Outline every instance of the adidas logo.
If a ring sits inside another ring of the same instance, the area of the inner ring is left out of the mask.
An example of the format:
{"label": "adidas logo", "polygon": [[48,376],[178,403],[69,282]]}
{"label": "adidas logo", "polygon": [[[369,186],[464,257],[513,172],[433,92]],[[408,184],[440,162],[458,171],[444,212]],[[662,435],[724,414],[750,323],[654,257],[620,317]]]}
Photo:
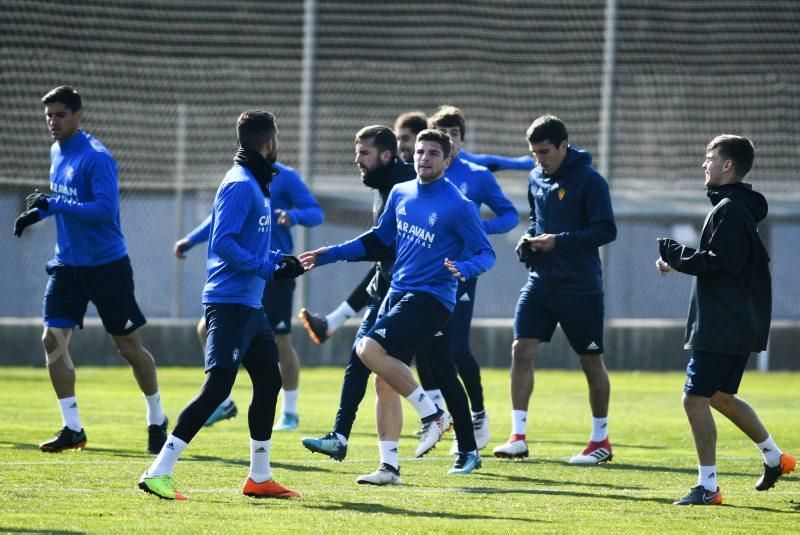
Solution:
{"label": "adidas logo", "polygon": [[716,474],[714,473],[712,473],[707,476],[708,480],[709,479],[715,478],[716,476]]}
{"label": "adidas logo", "polygon": [[263,447],[258,447],[260,448],[256,449],[254,453],[266,453],[266,449]]}
{"label": "adidas logo", "polygon": [[399,215],[406,215],[406,211],[404,205],[402,205],[397,209],[396,214]]}
{"label": "adidas logo", "polygon": [[471,300],[468,294],[464,293],[459,300],[461,302],[470,302]]}
{"label": "adidas logo", "polygon": [[166,448],[174,451],[174,444],[171,442],[169,442],[166,446]]}
{"label": "adidas logo", "polygon": [[281,321],[276,327],[276,329],[284,329],[287,327],[285,321]]}
{"label": "adidas logo", "polygon": [[601,429],[603,429],[607,428],[607,422],[606,424],[602,424],[601,427]]}
{"label": "adidas logo", "polygon": [[418,402],[422,401],[425,397],[425,394],[423,393],[421,393],[418,398]]}
{"label": "adidas logo", "polygon": [[398,448],[393,448],[389,451],[392,453],[398,453]]}
{"label": "adidas logo", "polygon": [[133,324],[132,320],[128,319],[125,324],[124,327],[126,330],[131,328],[134,327],[134,322]]}
{"label": "adidas logo", "polygon": [[762,452],[767,453],[771,452],[773,450],[771,449],[766,447],[762,449]]}
{"label": "adidas logo", "polygon": [[525,423],[527,422],[527,418],[525,417],[526,418],[522,418],[522,422]]}
{"label": "adidas logo", "polygon": [[599,348],[599,347],[593,340],[587,347],[586,349],[589,350],[598,350]]}
{"label": "adidas logo", "polygon": [[376,330],[375,333],[376,334],[384,338],[386,337],[386,329],[384,328],[383,328]]}
{"label": "adidas logo", "polygon": [[434,336],[435,337],[443,336],[443,332],[442,331],[438,331]]}
{"label": "adidas logo", "polygon": [[[77,408],[77,402],[75,402],[68,408],[72,409]],[[765,451],[767,451],[766,449]]]}

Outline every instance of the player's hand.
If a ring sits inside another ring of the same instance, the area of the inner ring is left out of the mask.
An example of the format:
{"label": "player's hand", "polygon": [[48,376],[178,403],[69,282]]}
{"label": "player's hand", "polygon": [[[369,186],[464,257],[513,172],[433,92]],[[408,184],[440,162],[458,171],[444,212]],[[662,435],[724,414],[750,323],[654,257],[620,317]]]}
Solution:
{"label": "player's hand", "polygon": [[465,278],[459,270],[455,265],[455,263],[447,258],[445,258],[444,262],[444,266],[450,271],[452,275],[463,282],[466,280]]}
{"label": "player's hand", "polygon": [[529,242],[533,250],[537,251],[548,252],[553,250],[555,246],[556,240],[555,235],[551,234],[542,234],[537,236],[530,238]]}
{"label": "player's hand", "polygon": [[49,206],[49,200],[51,197],[50,195],[40,192],[37,187],[33,193],[29,194],[26,198],[26,209],[30,210],[34,208],[38,208],[44,210],[48,210]]}
{"label": "player's hand", "polygon": [[326,253],[329,249],[327,247],[323,247],[312,251],[303,252],[298,257],[303,267],[306,271],[309,271],[315,267],[318,255]]}
{"label": "player's hand", "polygon": [[19,215],[14,224],[14,234],[20,238],[25,228],[36,223],[41,220],[41,217],[38,210],[35,208],[26,211]]}
{"label": "player's hand", "polygon": [[535,252],[533,247],[529,241],[533,238],[528,234],[522,236],[519,240],[516,245],[515,252],[519,259],[519,261],[527,264],[531,254]]}
{"label": "player's hand", "polygon": [[290,215],[287,211],[283,210],[276,210],[274,211],[277,216],[277,224],[284,227],[289,228],[294,224]]}
{"label": "player's hand", "polygon": [[656,262],[656,267],[661,276],[665,276],[671,272],[672,268],[664,261],[659,257]]}
{"label": "player's hand", "polygon": [[276,280],[282,280],[293,279],[303,274],[306,270],[301,263],[301,262],[297,257],[290,255],[285,255],[281,261],[276,266],[273,277]]}
{"label": "player's hand", "polygon": [[173,251],[176,257],[181,260],[186,258],[186,252],[194,246],[185,238],[178,241],[174,244]]}

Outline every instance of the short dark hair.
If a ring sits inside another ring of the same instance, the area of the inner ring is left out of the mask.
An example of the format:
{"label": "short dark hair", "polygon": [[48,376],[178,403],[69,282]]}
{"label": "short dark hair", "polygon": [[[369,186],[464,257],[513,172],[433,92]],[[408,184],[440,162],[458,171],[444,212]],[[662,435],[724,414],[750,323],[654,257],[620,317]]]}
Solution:
{"label": "short dark hair", "polygon": [[452,142],[450,137],[448,134],[437,129],[424,129],[416,136],[416,142],[425,141],[433,141],[439,143],[440,145],[445,159],[449,158],[452,148]]}
{"label": "short dark hair", "polygon": [[82,108],[82,103],[80,95],[73,87],[67,85],[63,85],[53,89],[42,97],[41,102],[46,105],[58,102],[62,103],[66,107],[70,109],[74,113],[78,111]]}
{"label": "short dark hair", "polygon": [[462,140],[465,136],[465,130],[466,122],[464,113],[457,107],[450,105],[442,105],[436,112],[435,114],[428,119],[428,128],[442,128],[457,127],[459,128]]}
{"label": "short dark hair", "polygon": [[397,139],[395,134],[389,127],[380,125],[371,125],[363,128],[356,133],[355,138],[355,142],[361,141],[372,140],[379,153],[390,150],[393,158],[397,155]]}
{"label": "short dark hair", "polygon": [[545,141],[549,141],[555,146],[559,148],[563,141],[568,141],[568,134],[566,126],[556,115],[547,114],[539,117],[530,125],[526,132],[526,136],[530,144],[540,143]]}
{"label": "short dark hair", "polygon": [[732,161],[738,177],[741,179],[751,170],[754,159],[754,148],[751,140],[745,137],[726,134],[715,137],[708,145],[705,152],[709,152],[718,148],[720,156],[724,159]]}
{"label": "short dark hair", "polygon": [[395,131],[397,132],[401,129],[406,128],[412,131],[415,137],[420,132],[428,127],[428,119],[425,113],[421,111],[412,111],[401,114],[396,120],[394,126]]}
{"label": "short dark hair", "polygon": [[237,130],[237,138],[241,147],[256,150],[260,150],[266,143],[269,139],[274,139],[277,129],[277,127],[274,115],[270,112],[258,110],[251,110],[243,112],[238,118],[236,126]]}

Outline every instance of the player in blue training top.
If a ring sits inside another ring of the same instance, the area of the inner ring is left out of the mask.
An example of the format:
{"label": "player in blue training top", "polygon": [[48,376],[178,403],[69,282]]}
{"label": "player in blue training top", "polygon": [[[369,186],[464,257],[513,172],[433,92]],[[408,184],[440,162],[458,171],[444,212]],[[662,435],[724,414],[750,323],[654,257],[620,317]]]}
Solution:
{"label": "player in blue training top", "polygon": [[[336,261],[361,259],[383,248],[394,245],[396,253],[389,293],[383,302],[376,323],[357,344],[357,352],[363,363],[415,407],[424,427],[416,453],[419,458],[434,447],[450,423],[450,416],[434,404],[414,379],[408,365],[419,349],[430,342],[445,328],[456,302],[456,280],[476,277],[493,266],[495,257],[474,205],[443,176],[450,159],[451,142],[448,135],[436,130],[425,130],[417,136],[415,163],[418,180],[398,184],[391,191],[384,212],[372,230],[349,242],[300,254],[300,259],[306,269]],[[468,473],[481,466],[477,449],[459,453],[451,473]],[[472,435],[465,395],[461,389],[462,404],[453,408],[456,425],[468,428]],[[454,413],[463,406],[463,414]],[[379,471],[389,469],[382,465]]]}
{"label": "player in blue training top", "polygon": [[[262,303],[279,349],[279,363],[282,377],[283,407],[280,419],[274,430],[295,430],[299,423],[297,406],[300,362],[291,340],[291,323],[294,292],[296,284],[294,280],[274,280],[266,283]],[[271,248],[286,254],[293,253],[293,240],[291,227],[297,224],[308,227],[319,225],[324,221],[323,210],[297,171],[277,161],[274,165],[277,173],[270,184],[272,211]],[[173,247],[178,259],[186,258],[185,252],[194,246],[208,240],[211,220],[210,216]],[[209,426],[218,421],[236,416],[238,409],[230,395],[211,415],[205,425]],[[201,318],[197,330],[204,352],[207,336],[205,318]]]}
{"label": "player in blue training top", "polygon": [[[490,441],[489,421],[484,404],[480,367],[470,348],[469,337],[476,293],[477,278],[469,278],[459,282],[456,305],[448,328],[451,332],[449,337],[439,338],[417,355],[417,368],[422,386],[435,402],[440,399],[441,393],[426,364],[433,354],[448,351],[451,355],[470,401],[475,438],[479,449],[484,448]],[[466,121],[463,112],[456,107],[445,105],[429,118],[427,126],[446,132],[453,141],[452,162],[444,175],[479,209],[483,203],[492,210],[497,217],[481,221],[486,234],[507,233],[519,224],[519,212],[504,194],[491,172],[485,168],[467,161],[461,157],[461,145],[465,136]],[[455,441],[450,452],[455,453],[459,448]],[[449,347],[443,346],[443,340],[450,339]]]}
{"label": "player in blue training top", "polygon": [[234,165],[226,174],[216,194],[212,212],[207,264],[208,275],[202,298],[208,335],[205,357],[206,380],[198,394],[182,411],[175,427],[158,456],[138,482],[140,489],[165,499],[187,499],[174,488],[172,473],[179,456],[218,406],[231,392],[240,364],[247,370],[252,382],[253,392],[248,414],[250,437],[250,470],[242,491],[246,495],[256,497],[295,498],[301,496],[297,492],[283,487],[272,479],[269,456],[275,407],[281,384],[277,347],[262,305],[265,283],[272,280],[293,279],[305,272],[297,258],[270,250],[272,215],[270,189],[278,148],[278,130],[273,114],[263,111],[245,111],[237,119],[237,136],[240,147],[234,159]]}
{"label": "player in blue training top", "polygon": [[555,116],[545,115],[536,119],[526,132],[530,149],[538,164],[529,179],[530,226],[517,244],[517,254],[530,270],[528,282],[521,292],[515,314],[511,375],[512,434],[508,442],[493,449],[495,457],[523,458],[528,456],[526,433],[528,403],[533,390],[533,361],[539,342],[549,342],[559,322],[579,360],[588,382],[592,421],[592,430],[588,447],[570,459],[570,464],[595,464],[611,460],[612,452],[608,436],[607,422],[610,391],[609,378],[602,359],[604,318],[602,272],[598,248],[616,238],[616,227],[607,182],[592,166],[589,153],[569,145],[566,125]]}
{"label": "player in blue training top", "polygon": [[82,328],[88,301],[93,302],[120,355],[128,361],[147,402],[148,452],[157,454],[166,439],[167,420],[161,407],[155,362],[152,356],[142,345],[137,330],[146,323],[135,299],[133,274],[120,224],[117,164],[109,150],[99,141],[79,128],[83,113],[80,94],[70,86],[60,86],[47,93],[42,99],[50,133],[55,142],[51,147],[50,194],[35,192],[27,197],[27,210],[16,219],[14,233],[20,237],[25,228],[49,216],[54,216],[56,228],[55,258],[46,265],[50,277],[44,297],[44,328],[43,341],[48,371],[62,413],[63,427],[54,438],[39,445],[40,450],[50,452],[84,448],[87,440],[81,421],[75,392],[76,374],[69,352],[69,343],[75,326]]}

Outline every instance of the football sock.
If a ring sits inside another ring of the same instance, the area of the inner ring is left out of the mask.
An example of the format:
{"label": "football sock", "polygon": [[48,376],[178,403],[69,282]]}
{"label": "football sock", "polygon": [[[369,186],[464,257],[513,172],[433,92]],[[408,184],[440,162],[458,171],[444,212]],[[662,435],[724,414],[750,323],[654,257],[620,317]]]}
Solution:
{"label": "football sock", "polygon": [[335,434],[338,439],[342,444],[342,445],[346,446],[348,442],[346,437],[343,435],[337,432]]}
{"label": "football sock", "polygon": [[344,301],[332,312],[326,316],[326,318],[328,325],[328,331],[332,332],[339,328],[347,319],[356,315],[356,313],[346,301]]}
{"label": "football sock", "polygon": [[248,477],[256,483],[262,483],[272,478],[270,464],[270,450],[271,440],[260,441],[250,438],[250,469]]}
{"label": "football sock", "polygon": [[68,427],[74,431],[79,431],[82,429],[82,425],[78,410],[77,399],[75,396],[58,399],[62,417],[63,426]]}
{"label": "football sock", "polygon": [[412,405],[419,414],[420,418],[424,418],[435,414],[438,412],[436,406],[426,394],[422,387],[417,387],[417,389],[408,396],[406,398]]}
{"label": "football sock", "polygon": [[425,390],[425,392],[434,404],[442,408],[445,406],[441,390],[439,389],[435,389],[431,390]]}
{"label": "football sock", "polygon": [[146,416],[148,425],[161,425],[165,419],[165,415],[162,408],[160,400],[160,394],[158,390],[152,395],[144,395],[147,406],[147,411]]}
{"label": "football sock", "polygon": [[782,451],[778,448],[770,434],[764,442],[756,444],[764,459],[765,464],[771,467],[779,466],[782,453]]}
{"label": "football sock", "polygon": [[398,451],[399,445],[399,441],[379,441],[380,461],[381,463],[385,463],[390,465],[396,469],[399,469],[399,455]]}
{"label": "football sock", "polygon": [[297,414],[297,402],[299,390],[296,389],[291,391],[287,390],[282,390],[283,394],[283,412],[288,413]]}
{"label": "football sock", "polygon": [[485,417],[485,410],[477,411],[472,410],[471,412],[471,416],[474,418],[483,417]]}
{"label": "football sock", "polygon": [[180,456],[187,445],[187,443],[173,435],[169,435],[164,446],[148,470],[149,476],[171,475],[175,465]]}
{"label": "football sock", "polygon": [[707,491],[716,492],[718,488],[716,473],[716,466],[698,466],[698,484],[704,487]]}
{"label": "football sock", "polygon": [[590,441],[595,442],[600,442],[608,438],[608,431],[607,427],[608,419],[607,417],[604,418],[592,418],[592,429],[591,434]]}
{"label": "football sock", "polygon": [[527,411],[516,410],[512,410],[512,434],[519,435],[526,435],[527,415]]}

